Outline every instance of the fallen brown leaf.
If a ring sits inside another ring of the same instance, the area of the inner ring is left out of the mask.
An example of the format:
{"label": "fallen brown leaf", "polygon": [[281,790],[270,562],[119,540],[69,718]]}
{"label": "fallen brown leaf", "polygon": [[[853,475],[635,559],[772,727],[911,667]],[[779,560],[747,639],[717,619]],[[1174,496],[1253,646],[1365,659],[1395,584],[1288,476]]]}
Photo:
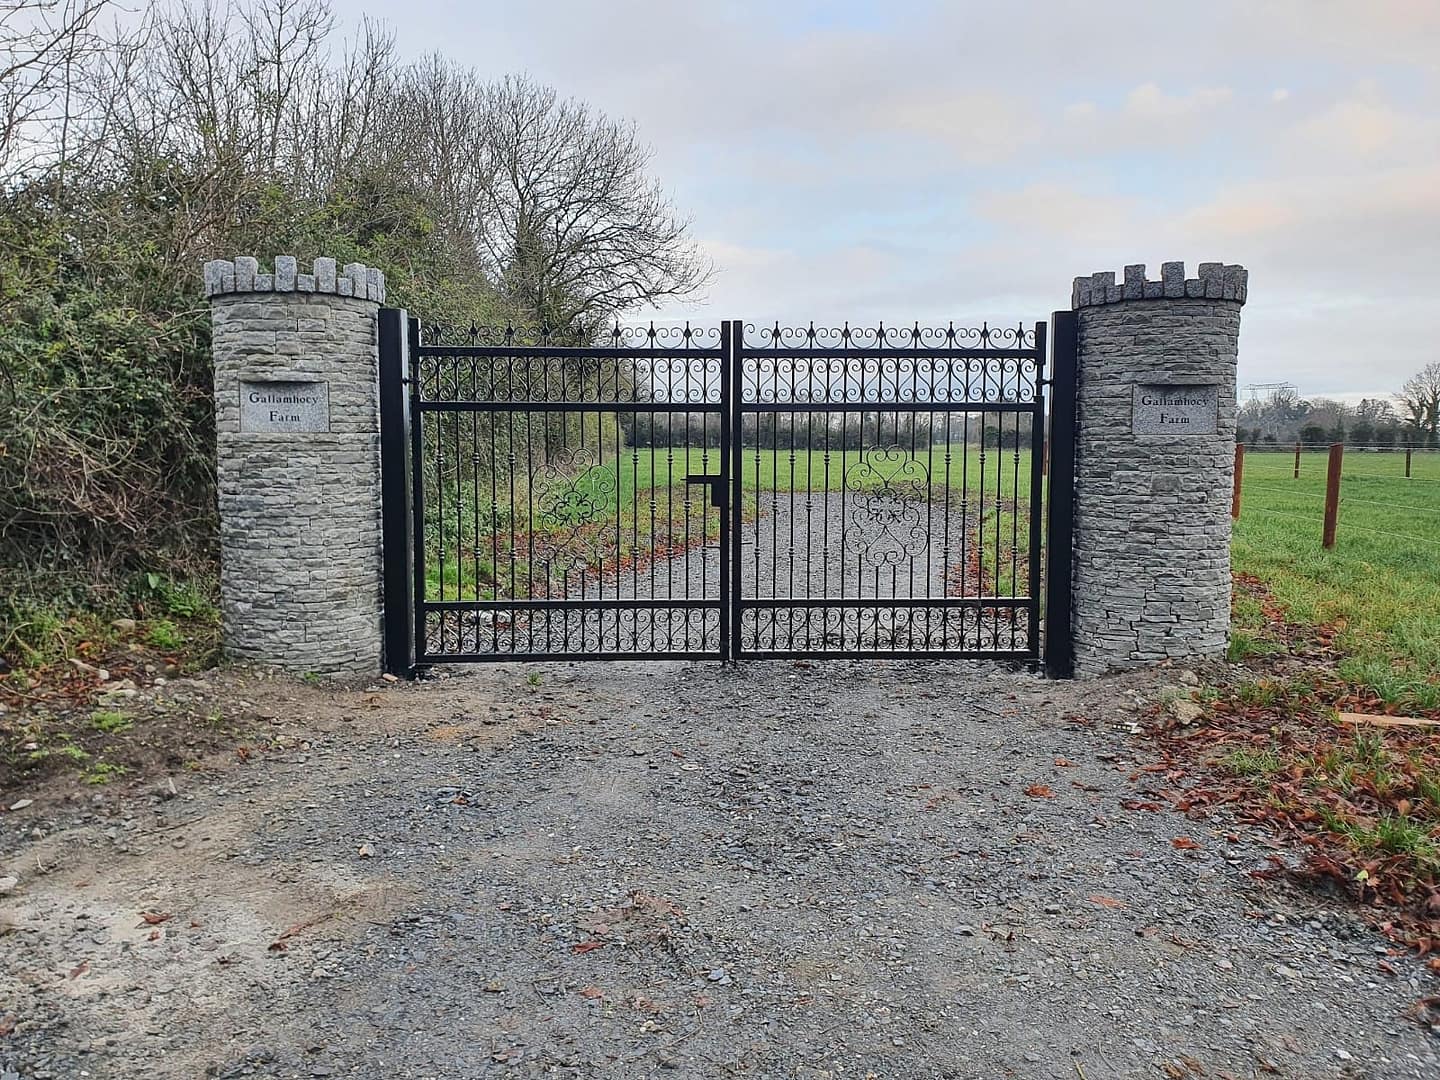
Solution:
{"label": "fallen brown leaf", "polygon": [[1033,784],[1025,790],[1025,794],[1030,797],[1037,798],[1054,798],[1054,793],[1048,785],[1040,784]]}
{"label": "fallen brown leaf", "polygon": [[1087,899],[1091,902],[1104,907],[1114,909],[1126,908],[1126,902],[1111,897],[1100,895],[1091,895]]}

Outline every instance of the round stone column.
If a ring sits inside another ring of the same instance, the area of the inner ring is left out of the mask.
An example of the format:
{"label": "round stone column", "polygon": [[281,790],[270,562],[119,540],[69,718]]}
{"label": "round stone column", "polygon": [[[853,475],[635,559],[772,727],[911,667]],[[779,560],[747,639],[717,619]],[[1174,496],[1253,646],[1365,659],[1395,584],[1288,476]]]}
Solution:
{"label": "round stone column", "polygon": [[374,675],[382,666],[381,523],[378,392],[377,311],[384,298],[384,275],[357,263],[337,269],[334,259],[315,259],[312,273],[299,274],[294,257],[279,256],[272,273],[262,273],[255,258],[208,262],[204,268],[205,291],[211,303],[221,554],[221,594],[225,651],[234,659],[277,666],[297,673]]}
{"label": "round stone column", "polygon": [[1113,271],[1075,279],[1072,301],[1078,321],[1076,463],[1072,621],[1077,675],[1090,675],[1160,662],[1222,658],[1227,650],[1230,614],[1230,508],[1236,417],[1236,369],[1241,310],[1247,294],[1247,273],[1243,267],[1203,262],[1197,278],[1186,279],[1183,262],[1163,263],[1160,281],[1147,281],[1144,265],[1127,266],[1118,285]]}

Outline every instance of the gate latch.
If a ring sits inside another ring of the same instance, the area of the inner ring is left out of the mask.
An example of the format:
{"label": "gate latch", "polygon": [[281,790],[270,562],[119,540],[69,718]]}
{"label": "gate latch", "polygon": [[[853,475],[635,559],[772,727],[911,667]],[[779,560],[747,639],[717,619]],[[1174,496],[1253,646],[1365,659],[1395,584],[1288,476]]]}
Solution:
{"label": "gate latch", "polygon": [[704,483],[710,485],[710,499],[711,505],[723,509],[727,504],[726,491],[726,480],[722,476],[707,474],[688,474],[685,479],[687,484],[695,484]]}

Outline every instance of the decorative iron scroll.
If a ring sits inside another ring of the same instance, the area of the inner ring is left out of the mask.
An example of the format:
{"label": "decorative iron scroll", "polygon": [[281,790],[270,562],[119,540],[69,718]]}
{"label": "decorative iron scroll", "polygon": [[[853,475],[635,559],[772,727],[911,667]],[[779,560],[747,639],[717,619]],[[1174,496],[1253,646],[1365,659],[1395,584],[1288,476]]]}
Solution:
{"label": "decorative iron scroll", "polygon": [[1035,345],[1035,329],[1021,325],[1013,327],[956,327],[953,323],[943,327],[914,325],[886,326],[882,323],[873,327],[844,325],[838,327],[810,324],[806,326],[758,325],[749,322],[744,327],[746,345],[758,349],[789,349],[863,351],[911,350],[930,351],[961,349],[1016,351],[1033,349]]}
{"label": "decorative iron scroll", "polygon": [[741,399],[748,403],[773,404],[795,403],[861,407],[867,404],[962,405],[1033,403],[1037,394],[1039,366],[1035,360],[1019,357],[925,357],[873,355],[792,358],[760,354],[742,375]]}
{"label": "decorative iron scroll", "polygon": [[619,540],[614,528],[605,528],[607,513],[615,503],[618,483],[614,464],[600,464],[594,447],[560,447],[530,473],[531,489],[536,494],[535,510],[532,516],[536,555],[547,568],[566,574],[573,570],[604,566],[615,561]]}
{"label": "decorative iron scroll", "polygon": [[1031,614],[1023,608],[966,608],[927,606],[923,602],[862,607],[834,607],[818,601],[811,607],[751,607],[742,612],[739,633],[743,649],[759,653],[813,653],[817,655],[878,654],[912,655],[939,654],[1003,655],[1024,647],[1031,624]]}
{"label": "decorative iron scroll", "polygon": [[898,445],[863,449],[858,461],[846,470],[843,483],[849,505],[847,511],[856,542],[865,560],[874,565],[896,565],[920,555],[931,543],[924,512],[930,485],[930,476],[925,464]]}
{"label": "decorative iron scroll", "polygon": [[712,406],[720,403],[723,374],[722,358],[713,350],[689,344],[681,337],[682,347],[655,353],[626,347],[590,348],[578,352],[508,351],[504,348],[480,347],[483,351],[448,352],[442,347],[425,350],[416,360],[417,391],[422,402],[487,402],[521,405],[559,403],[648,409],[651,405]]}
{"label": "decorative iron scroll", "polygon": [[518,656],[590,656],[598,658],[657,654],[706,656],[715,653],[721,641],[719,609],[673,608],[618,609],[598,607],[593,608],[541,611],[499,608],[476,611],[429,611],[426,616],[426,636],[429,652],[455,659]]}

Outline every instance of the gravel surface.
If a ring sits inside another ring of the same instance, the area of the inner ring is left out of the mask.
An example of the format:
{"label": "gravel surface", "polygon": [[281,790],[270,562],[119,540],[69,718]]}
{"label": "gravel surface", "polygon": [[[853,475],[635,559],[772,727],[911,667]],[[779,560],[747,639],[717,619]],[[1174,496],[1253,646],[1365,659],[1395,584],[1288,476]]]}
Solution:
{"label": "gravel surface", "polygon": [[5,932],[0,1011],[17,1025],[0,1044],[0,1077],[636,1077],[1163,1077],[1432,1078],[1440,1074],[1440,1042],[1403,1014],[1434,983],[1346,913],[1249,876],[1271,849],[1147,804],[1165,783],[1125,721],[1155,679],[1064,685],[966,663],[751,663],[736,670],[682,663],[495,667],[408,686],[333,691],[275,679],[233,677],[227,693],[270,732],[246,753],[124,791],[36,790],[33,804],[3,816],[0,876],[19,879],[0,903]]}

